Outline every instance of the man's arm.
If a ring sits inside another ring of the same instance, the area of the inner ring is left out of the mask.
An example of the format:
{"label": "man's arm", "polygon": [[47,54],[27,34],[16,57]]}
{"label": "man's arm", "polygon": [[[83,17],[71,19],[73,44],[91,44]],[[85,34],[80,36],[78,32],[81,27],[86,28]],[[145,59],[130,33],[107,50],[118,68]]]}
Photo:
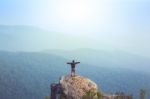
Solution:
{"label": "man's arm", "polygon": [[81,62],[75,62],[75,64],[79,64]]}
{"label": "man's arm", "polygon": [[69,62],[67,62],[67,64],[72,64]]}

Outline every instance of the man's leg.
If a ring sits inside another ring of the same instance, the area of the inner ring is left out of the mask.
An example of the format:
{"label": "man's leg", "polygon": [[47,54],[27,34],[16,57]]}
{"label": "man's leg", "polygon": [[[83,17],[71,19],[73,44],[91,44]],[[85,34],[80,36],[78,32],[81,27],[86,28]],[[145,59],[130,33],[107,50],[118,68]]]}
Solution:
{"label": "man's leg", "polygon": [[75,68],[73,68],[73,76],[75,76]]}

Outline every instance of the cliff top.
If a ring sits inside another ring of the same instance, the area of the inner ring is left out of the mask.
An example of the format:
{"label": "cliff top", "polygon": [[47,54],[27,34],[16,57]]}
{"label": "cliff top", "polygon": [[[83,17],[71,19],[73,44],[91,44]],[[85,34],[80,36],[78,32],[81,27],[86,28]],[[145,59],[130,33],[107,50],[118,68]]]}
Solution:
{"label": "cliff top", "polygon": [[65,75],[67,76],[62,76],[60,80],[60,83],[64,91],[64,93],[68,98],[69,99],[81,99],[88,91],[93,90],[96,92],[97,92],[98,88],[96,84],[97,83],[95,83],[89,79],[81,76],[77,75],[73,77],[69,75]]}

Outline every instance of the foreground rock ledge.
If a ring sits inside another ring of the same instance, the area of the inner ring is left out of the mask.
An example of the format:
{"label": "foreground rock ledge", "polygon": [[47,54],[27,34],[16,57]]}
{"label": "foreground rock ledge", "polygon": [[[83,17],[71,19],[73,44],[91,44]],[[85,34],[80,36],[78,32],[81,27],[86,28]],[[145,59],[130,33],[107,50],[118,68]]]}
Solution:
{"label": "foreground rock ledge", "polygon": [[97,85],[95,84],[97,83],[95,83],[89,79],[78,75],[74,76],[76,77],[72,77],[69,75],[65,75],[67,76],[63,76],[59,79],[61,80],[59,81],[61,86],[63,90],[63,92],[67,98],[68,99],[82,99],[83,96],[87,94],[86,93],[90,91],[91,90],[92,90],[96,93],[98,89]]}

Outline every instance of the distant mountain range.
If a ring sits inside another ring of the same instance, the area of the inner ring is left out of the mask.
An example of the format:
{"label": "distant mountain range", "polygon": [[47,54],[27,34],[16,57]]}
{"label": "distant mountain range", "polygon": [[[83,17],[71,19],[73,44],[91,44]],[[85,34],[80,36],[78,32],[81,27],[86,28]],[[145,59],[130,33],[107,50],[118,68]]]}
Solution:
{"label": "distant mountain range", "polygon": [[[63,57],[58,55],[52,54],[48,51],[50,53],[44,52],[38,52],[34,53],[26,52],[14,52],[0,51],[0,99],[44,99],[45,96],[49,96],[50,90],[50,83],[57,81],[58,81],[59,77],[63,75],[71,73],[70,72],[70,66],[65,63],[73,58]],[[130,69],[126,69],[108,66],[101,66],[105,63],[105,65],[114,65],[114,63],[109,63],[110,59],[109,57],[109,61],[103,61],[102,65],[101,59],[98,59],[98,55],[100,55],[101,54],[97,54],[96,59],[97,57],[97,66],[96,63],[92,65],[93,61],[88,59],[88,56],[85,60],[81,59],[82,60],[78,59],[82,63],[78,65],[77,69],[77,73],[84,76],[88,77],[97,83],[100,89],[101,90],[108,93],[114,93],[117,91],[123,91],[130,94],[130,93],[134,94],[135,99],[138,99],[139,90],[142,88],[145,88],[149,95],[150,87],[150,76],[148,73],[142,72],[138,72]],[[94,58],[91,53],[87,54]],[[94,51],[95,54],[92,54],[96,56],[96,52]],[[73,53],[75,54],[74,55],[78,56],[78,54]],[[117,54],[118,57],[122,57],[120,56]],[[144,67],[144,64],[143,66],[140,67]],[[80,56],[82,56],[81,53]],[[102,58],[102,54],[101,57]]]}
{"label": "distant mountain range", "polygon": [[74,59],[79,60],[83,62],[88,64],[97,66],[102,67],[119,68],[135,70],[141,72],[149,73],[150,75],[150,69],[149,71],[150,65],[150,59],[142,56],[138,55],[123,51],[119,50],[107,51],[102,50],[88,49],[78,49],[76,50],[69,50],[71,51],[63,50],[47,50],[43,51],[43,52],[57,55],[67,59]]}
{"label": "distant mountain range", "polygon": [[86,43],[90,44],[91,42],[85,38],[84,40],[77,36],[69,34],[53,32],[49,31],[39,28],[31,26],[15,25],[0,25],[0,46],[1,44],[0,50],[15,51],[39,51],[43,49],[51,49],[60,48],[64,49],[69,48],[87,47],[87,45],[85,46]]}

